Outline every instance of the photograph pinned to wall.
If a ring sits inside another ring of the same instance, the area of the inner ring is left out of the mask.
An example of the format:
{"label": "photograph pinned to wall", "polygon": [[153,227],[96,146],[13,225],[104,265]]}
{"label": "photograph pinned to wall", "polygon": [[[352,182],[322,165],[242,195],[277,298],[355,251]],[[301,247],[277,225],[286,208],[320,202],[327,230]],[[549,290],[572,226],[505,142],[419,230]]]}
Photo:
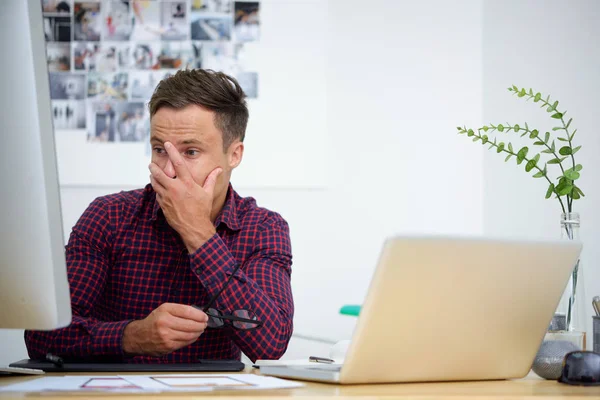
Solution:
{"label": "photograph pinned to wall", "polygon": [[74,4],[74,41],[99,41],[102,24],[101,7],[101,3],[97,2],[76,2]]}
{"label": "photograph pinned to wall", "polygon": [[49,42],[46,47],[47,56],[48,70],[53,72],[60,71],[70,71],[71,67],[71,48],[70,43]]}
{"label": "photograph pinned to wall", "polygon": [[190,29],[187,20],[187,3],[184,1],[175,1],[165,0],[161,5],[160,21],[161,31],[161,40],[184,40],[189,38],[189,33]]}
{"label": "photograph pinned to wall", "polygon": [[72,0],[41,0],[42,6],[42,12],[45,13],[70,14],[72,5]]}
{"label": "photograph pinned to wall", "polygon": [[187,41],[183,42],[163,42],[162,45],[161,51],[158,57],[160,68],[165,69],[177,69],[198,68],[197,65],[201,65],[201,56],[196,54],[195,48],[193,47],[191,42]]}
{"label": "photograph pinned to wall", "polygon": [[87,112],[87,121],[88,141],[93,142],[142,142],[148,139],[149,129],[149,117],[144,103],[136,102],[92,101],[89,105]]}
{"label": "photograph pinned to wall", "polygon": [[130,100],[137,100],[145,102],[149,101],[157,85],[161,80],[170,75],[170,72],[160,71],[129,71],[129,78],[131,86]]}
{"label": "photograph pinned to wall", "polygon": [[220,13],[201,11],[192,11],[190,15],[191,27],[191,40],[218,41],[227,41],[231,39],[231,33],[233,21],[232,15],[229,13]]}
{"label": "photograph pinned to wall", "polygon": [[55,129],[84,129],[86,121],[86,113],[85,100],[53,100],[52,105],[53,123]]}
{"label": "photograph pinned to wall", "polygon": [[259,2],[244,2],[236,1],[234,4],[234,32],[233,39],[240,42],[259,41],[259,28],[260,24],[259,13]]}
{"label": "photograph pinned to wall", "polygon": [[210,12],[227,14],[232,12],[232,0],[191,0],[191,11],[197,11]]}
{"label": "photograph pinned to wall", "polygon": [[72,73],[50,72],[49,77],[50,95],[52,100],[81,100],[85,98],[85,82],[86,76],[83,74]]}
{"label": "photograph pinned to wall", "polygon": [[112,0],[104,3],[103,34],[103,40],[120,41],[124,41],[129,40],[132,30],[132,22],[130,8],[130,2],[127,0],[115,1],[117,0]]}
{"label": "photograph pinned to wall", "polygon": [[116,73],[88,73],[88,85],[87,89],[88,93],[88,98],[92,98],[97,101],[123,100],[127,100],[128,80],[128,73],[124,72],[120,72]]}
{"label": "photograph pinned to wall", "polygon": [[158,56],[161,50],[161,46],[160,42],[150,42],[146,43],[137,43],[131,50],[131,68],[140,70],[159,69]]}
{"label": "photograph pinned to wall", "polygon": [[128,42],[101,42],[100,50],[96,58],[96,71],[101,72],[115,72],[122,69],[128,69],[130,64],[129,54],[130,46]]}
{"label": "photograph pinned to wall", "polygon": [[244,92],[248,98],[258,98],[258,74],[255,72],[240,72],[235,76],[239,84]]}
{"label": "photograph pinned to wall", "polygon": [[203,63],[203,42],[199,41],[192,41],[191,44],[194,56],[194,66],[191,68],[204,68]]}
{"label": "photograph pinned to wall", "polygon": [[202,43],[202,68],[211,69],[218,71],[222,71],[235,77],[246,94],[249,98],[258,98],[258,72],[249,70],[244,61],[244,58],[246,46],[242,43]]}
{"label": "photograph pinned to wall", "polygon": [[97,42],[74,42],[72,46],[73,46],[73,69],[77,71],[96,71],[96,67],[97,57],[100,51],[100,44]]}
{"label": "photograph pinned to wall", "polygon": [[125,102],[117,104],[117,129],[115,141],[122,142],[142,142],[148,139],[150,124],[149,114],[144,103],[140,102]]}
{"label": "photograph pinned to wall", "polygon": [[202,43],[202,62],[203,68],[217,71],[221,71],[227,74],[234,75],[239,72],[239,66],[236,57],[236,48],[231,42],[221,42],[219,43]]}
{"label": "photograph pinned to wall", "polygon": [[70,16],[56,16],[62,14],[43,14],[43,28],[46,42],[70,42],[71,40],[72,21]]}
{"label": "photograph pinned to wall", "polygon": [[131,3],[133,15],[133,27],[130,40],[135,41],[147,41],[160,40],[161,36],[160,17],[160,2],[153,0],[132,0]]}

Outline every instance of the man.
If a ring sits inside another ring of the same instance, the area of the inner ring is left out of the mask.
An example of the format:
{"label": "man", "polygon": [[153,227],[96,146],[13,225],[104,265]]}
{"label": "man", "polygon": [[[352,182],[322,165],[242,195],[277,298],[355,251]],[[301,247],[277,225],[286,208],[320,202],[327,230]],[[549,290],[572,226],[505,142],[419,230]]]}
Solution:
{"label": "man", "polygon": [[229,184],[231,173],[241,162],[244,149],[243,141],[248,118],[245,95],[236,80],[222,73],[202,70],[184,70],[160,82],[150,101],[152,161],[149,167],[151,184],[142,189],[105,196],[93,201],[74,227],[66,251],[74,321],[69,327],[48,332],[26,331],[25,338],[30,358],[43,358],[48,352],[68,358],[99,357],[140,363],[165,362],[193,362],[199,359],[240,359],[240,349],[251,359],[278,359],[285,351],[292,332],[293,302],[290,284],[291,250],[288,225],[279,214],[257,207],[253,198],[241,198]]}

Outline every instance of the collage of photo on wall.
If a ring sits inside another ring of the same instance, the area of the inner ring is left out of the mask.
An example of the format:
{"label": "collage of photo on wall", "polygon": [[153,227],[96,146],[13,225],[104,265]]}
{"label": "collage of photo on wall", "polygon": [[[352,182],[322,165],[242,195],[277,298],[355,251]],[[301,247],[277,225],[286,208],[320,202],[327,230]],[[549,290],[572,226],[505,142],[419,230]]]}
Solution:
{"label": "collage of photo on wall", "polygon": [[41,0],[54,124],[55,129],[86,129],[89,142],[137,142],[146,140],[149,118],[146,105],[159,81],[181,69],[190,68],[202,68],[225,72],[235,77],[249,98],[258,98],[258,72],[248,69],[244,64],[245,43],[259,41],[260,21],[260,3],[255,1],[212,0]]}

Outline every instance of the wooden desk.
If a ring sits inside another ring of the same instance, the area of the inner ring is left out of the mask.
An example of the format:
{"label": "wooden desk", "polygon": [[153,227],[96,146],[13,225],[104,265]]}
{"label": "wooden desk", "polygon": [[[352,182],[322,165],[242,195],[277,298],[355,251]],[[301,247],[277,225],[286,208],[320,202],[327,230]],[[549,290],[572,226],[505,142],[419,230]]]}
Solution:
{"label": "wooden desk", "polygon": [[[200,398],[204,396],[218,396],[222,398],[257,398],[261,397],[278,398],[284,398],[301,396],[322,397],[343,397],[355,399],[362,398],[377,399],[381,398],[390,399],[394,398],[401,399],[415,398],[424,399],[446,398],[475,400],[480,399],[520,399],[533,397],[541,399],[549,399],[553,400],[566,399],[570,400],[600,398],[600,387],[577,387],[544,380],[531,376],[521,380],[435,383],[400,384],[358,385],[342,385],[305,382],[305,387],[294,389],[263,391],[243,391],[235,392],[227,391],[206,393],[174,394],[133,395],[89,394],[60,394],[46,395],[18,393],[0,393],[0,400],[7,399],[24,399],[33,397],[74,400],[91,398],[93,399],[130,400],[136,397],[181,400],[185,398]],[[36,376],[0,376],[0,386],[36,378]],[[47,374],[44,376],[60,376],[60,374]],[[250,368],[244,372],[249,373],[255,372]],[[117,375],[114,373],[102,375]]]}

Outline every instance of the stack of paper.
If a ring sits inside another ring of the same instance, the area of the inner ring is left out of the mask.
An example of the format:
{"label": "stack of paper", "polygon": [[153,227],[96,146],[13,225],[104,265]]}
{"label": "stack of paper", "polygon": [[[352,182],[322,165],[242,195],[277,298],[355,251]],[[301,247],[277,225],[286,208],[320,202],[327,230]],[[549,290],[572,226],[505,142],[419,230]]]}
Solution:
{"label": "stack of paper", "polygon": [[297,388],[305,385],[299,383],[276,378],[250,374],[174,374],[166,375],[155,374],[151,375],[139,375],[105,376],[100,375],[82,376],[45,377],[11,385],[0,387],[0,392],[67,392],[106,391],[121,393],[198,392],[221,390],[260,390]]}

